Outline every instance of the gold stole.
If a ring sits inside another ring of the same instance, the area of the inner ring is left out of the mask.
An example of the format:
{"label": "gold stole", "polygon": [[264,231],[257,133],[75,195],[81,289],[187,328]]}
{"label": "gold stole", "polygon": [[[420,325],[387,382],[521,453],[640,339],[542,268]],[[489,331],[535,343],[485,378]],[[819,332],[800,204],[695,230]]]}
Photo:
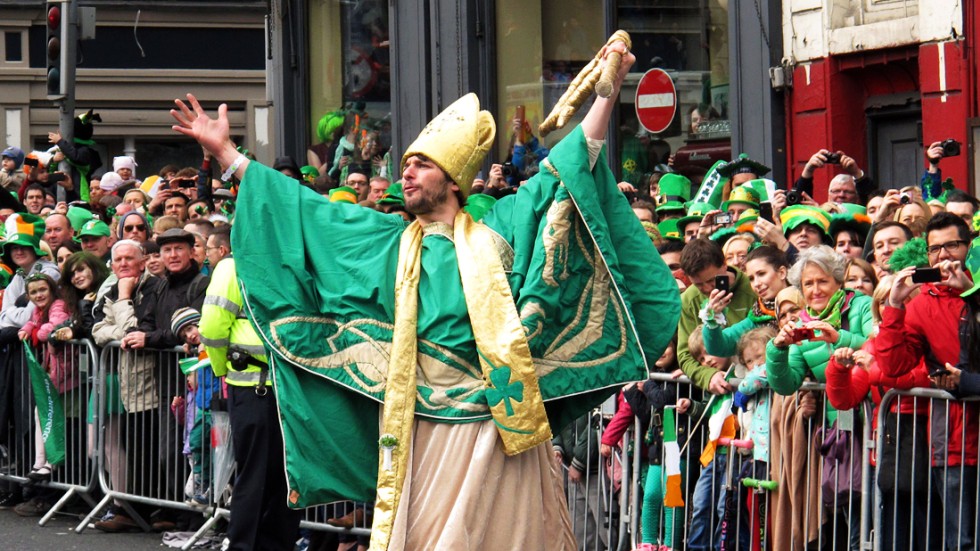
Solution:
{"label": "gold stole", "polygon": [[[506,455],[516,455],[551,439],[551,433],[526,336],[490,229],[473,221],[470,215],[460,210],[455,217],[453,235],[462,285],[486,387],[486,397]],[[371,550],[387,550],[409,463],[416,396],[418,291],[423,231],[416,220],[405,231],[400,242],[395,303],[395,324],[386,386],[379,454],[377,497],[372,528]]]}

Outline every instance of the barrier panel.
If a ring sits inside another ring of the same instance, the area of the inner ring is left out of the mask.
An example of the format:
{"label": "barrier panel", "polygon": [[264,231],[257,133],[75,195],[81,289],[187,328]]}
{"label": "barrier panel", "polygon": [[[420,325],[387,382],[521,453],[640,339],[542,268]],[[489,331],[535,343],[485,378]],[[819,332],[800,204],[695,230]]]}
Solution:
{"label": "barrier panel", "polygon": [[[666,508],[663,503],[667,487],[668,455],[662,439],[661,417],[654,410],[650,416],[656,435],[636,418],[620,447],[630,468],[622,470],[622,487],[615,499],[622,504],[618,518],[610,514],[604,523],[620,527],[617,540],[579,542],[579,549],[643,549],[642,544],[653,545],[647,549],[723,549],[734,550],[871,549],[870,449],[874,442],[869,403],[847,412],[835,412],[823,396],[824,385],[806,382],[793,396],[779,396],[765,391],[756,396],[757,401],[737,410],[741,431],[716,441],[713,459],[702,468],[702,453],[708,445],[712,411],[703,407],[724,401],[727,397],[713,397],[693,387],[686,377],[674,379],[667,374],[653,374],[649,383],[664,385],[663,392],[669,394],[668,405],[683,399],[692,400],[692,407],[675,409],[682,507]],[[762,401],[769,403],[772,422],[758,427],[762,432],[749,434],[754,408]],[[648,448],[658,454],[656,458],[647,457]],[[652,533],[644,538],[644,526]]]}
{"label": "barrier panel", "polygon": [[[151,507],[195,511],[197,507],[185,501],[186,488],[191,469],[184,455],[184,429],[186,422],[181,413],[186,412],[173,398],[186,396],[187,381],[177,362],[187,356],[182,350],[121,349],[117,340],[104,346],[100,355],[98,384],[98,437],[99,447],[98,480],[104,494],[103,498],[75,529],[80,534],[97,513],[112,502],[125,511],[127,519],[134,521],[144,531],[150,531],[149,512]],[[167,528],[166,521],[156,521],[158,529]]]}
{"label": "barrier panel", "polygon": [[977,548],[977,537],[980,496],[977,483],[980,403],[976,397],[960,401],[945,391],[920,388],[906,391],[890,390],[883,395],[877,414],[877,426],[874,518],[875,550],[938,549],[956,550]]}
{"label": "barrier panel", "polygon": [[[91,342],[85,340],[38,346],[30,349],[38,367],[33,376],[51,398],[40,405],[45,411],[39,417],[38,405],[32,385],[31,370],[23,344],[9,344],[11,353],[2,359],[0,390],[3,395],[3,404],[0,414],[0,480],[5,480],[10,491],[22,492],[22,486],[30,485],[42,501],[54,502],[38,522],[43,526],[76,495],[93,505],[92,491],[96,489],[95,469],[97,448],[90,437],[89,400],[93,393],[93,381],[97,368],[97,355]],[[47,435],[48,446],[44,445],[42,433]]]}

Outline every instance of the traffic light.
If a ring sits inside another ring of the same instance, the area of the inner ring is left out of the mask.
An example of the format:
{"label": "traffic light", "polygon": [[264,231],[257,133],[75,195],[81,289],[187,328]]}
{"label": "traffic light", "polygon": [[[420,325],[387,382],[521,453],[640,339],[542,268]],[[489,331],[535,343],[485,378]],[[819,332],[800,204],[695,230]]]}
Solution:
{"label": "traffic light", "polygon": [[48,0],[46,15],[47,40],[46,47],[46,87],[48,99],[63,99],[67,93],[68,84],[69,62],[68,52],[70,48],[69,29],[70,25],[69,16],[69,2]]}

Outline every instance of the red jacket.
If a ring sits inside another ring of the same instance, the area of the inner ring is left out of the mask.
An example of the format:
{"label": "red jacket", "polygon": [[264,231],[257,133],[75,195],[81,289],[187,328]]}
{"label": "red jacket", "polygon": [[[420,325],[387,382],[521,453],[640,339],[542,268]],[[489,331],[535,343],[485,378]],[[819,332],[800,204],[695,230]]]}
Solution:
{"label": "red jacket", "polygon": [[628,428],[632,426],[634,422],[634,415],[632,409],[626,400],[622,390],[617,394],[617,408],[616,412],[602,433],[601,439],[601,443],[617,448],[621,447],[622,442],[622,438]]}
{"label": "red jacket", "polygon": [[[832,357],[827,366],[826,392],[831,403],[838,410],[848,410],[856,407],[870,394],[876,406],[880,404],[883,393],[891,389],[930,388],[930,382],[924,362],[920,362],[910,373],[894,378],[883,373],[875,359],[867,370],[857,366],[851,367],[842,366]],[[906,399],[899,401],[892,401],[891,412],[928,414],[928,401]],[[875,357],[875,338],[871,337],[861,349]],[[877,422],[877,410],[875,410],[873,421]]]}
{"label": "red jacket", "polygon": [[[924,361],[941,365],[948,363],[955,365],[960,357],[959,325],[964,309],[964,304],[957,291],[946,286],[925,284],[920,293],[902,309],[885,306],[882,311],[883,318],[876,341],[877,359],[883,374],[892,377],[898,377],[910,373]],[[933,407],[930,425],[934,465],[946,464],[954,466],[964,462],[968,465],[978,465],[978,410],[976,404],[955,402],[949,402],[948,415],[944,407]],[[935,406],[942,406],[943,401],[936,401]]]}

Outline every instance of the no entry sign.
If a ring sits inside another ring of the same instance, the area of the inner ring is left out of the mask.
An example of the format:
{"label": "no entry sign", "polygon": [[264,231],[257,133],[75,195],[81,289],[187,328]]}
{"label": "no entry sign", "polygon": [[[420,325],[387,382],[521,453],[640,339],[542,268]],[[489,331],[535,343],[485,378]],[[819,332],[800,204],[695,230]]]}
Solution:
{"label": "no entry sign", "polygon": [[652,133],[658,133],[663,131],[669,126],[673,119],[676,111],[676,91],[671,78],[666,72],[660,69],[651,69],[642,76],[638,84],[635,101],[636,117],[644,129]]}

